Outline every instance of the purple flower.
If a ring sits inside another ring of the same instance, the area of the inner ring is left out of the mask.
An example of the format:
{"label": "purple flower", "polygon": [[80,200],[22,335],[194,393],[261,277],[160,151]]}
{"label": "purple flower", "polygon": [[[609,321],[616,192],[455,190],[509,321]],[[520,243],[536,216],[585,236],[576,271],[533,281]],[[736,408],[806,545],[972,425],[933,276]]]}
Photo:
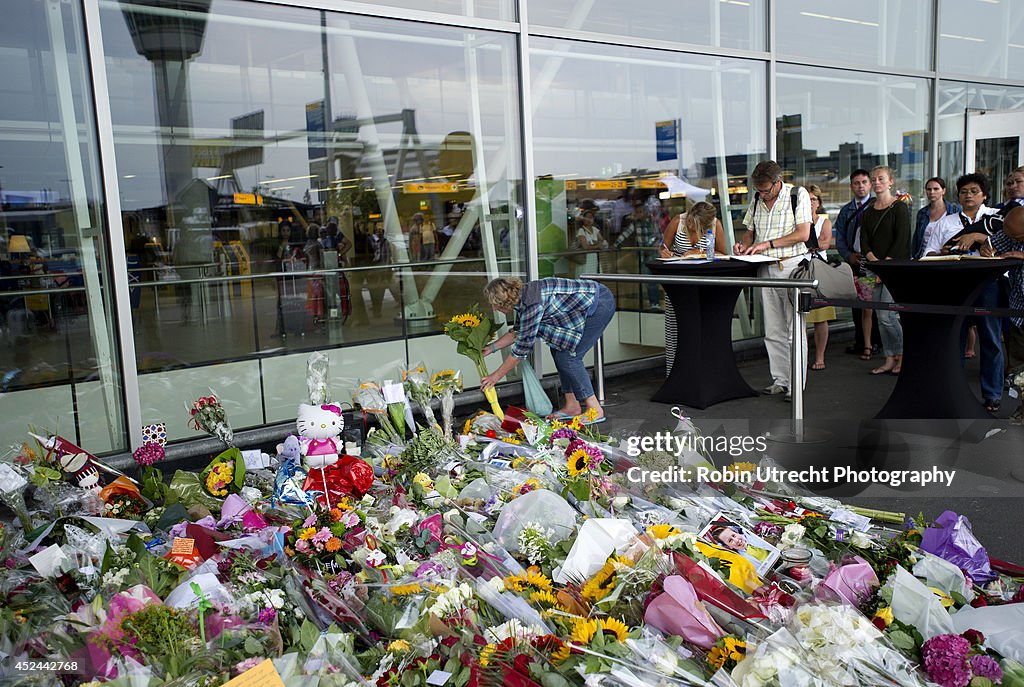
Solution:
{"label": "purple flower", "polygon": [[780,538],[783,532],[783,528],[777,524],[765,522],[758,522],[754,529],[754,533],[763,538]]}
{"label": "purple flower", "polygon": [[971,645],[967,639],[959,635],[942,634],[931,638],[922,645],[921,654],[929,678],[943,687],[967,687],[971,679],[971,666],[967,660]]}
{"label": "purple flower", "polygon": [[312,537],[312,542],[316,544],[325,544],[333,535],[328,528],[324,527]]}
{"label": "purple flower", "polygon": [[162,460],[165,456],[165,450],[159,443],[145,443],[133,452],[133,457],[139,466],[150,466]]}
{"label": "purple flower", "polygon": [[306,529],[312,527],[316,521],[316,517],[314,514],[310,514],[304,521],[301,528]]}
{"label": "purple flower", "polygon": [[273,623],[278,612],[273,608],[268,607],[260,610],[257,619],[259,623],[269,625]]}
{"label": "purple flower", "polygon": [[565,438],[572,440],[576,440],[578,436],[576,432],[569,428],[565,427],[555,430],[550,436],[550,442],[553,442],[558,439]]}
{"label": "purple flower", "polygon": [[971,667],[976,677],[986,678],[997,684],[1001,682],[1003,678],[1003,672],[997,661],[988,655],[979,655],[972,656],[969,660]]}

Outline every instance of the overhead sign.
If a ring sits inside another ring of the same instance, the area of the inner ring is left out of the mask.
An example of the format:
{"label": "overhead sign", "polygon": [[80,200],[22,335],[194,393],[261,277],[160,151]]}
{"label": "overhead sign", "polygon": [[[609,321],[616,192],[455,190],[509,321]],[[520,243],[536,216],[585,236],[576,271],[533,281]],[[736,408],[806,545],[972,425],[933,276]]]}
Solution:
{"label": "overhead sign", "polygon": [[677,144],[679,129],[679,120],[670,120],[666,121],[656,122],[656,161],[676,160],[678,156],[677,149]]}
{"label": "overhead sign", "polygon": [[667,184],[659,180],[645,179],[641,179],[636,182],[636,188],[643,189],[662,189],[667,188]]}
{"label": "overhead sign", "polygon": [[618,190],[627,188],[627,182],[623,180],[612,180],[610,181],[593,181],[587,182],[587,190]]}
{"label": "overhead sign", "polygon": [[568,191],[575,191],[577,188],[577,182],[575,181],[566,181],[565,184],[565,189]]}
{"label": "overhead sign", "polygon": [[441,182],[437,183],[417,183],[405,184],[403,187],[403,192],[412,194],[435,193],[452,193],[458,191],[458,183]]}
{"label": "overhead sign", "polygon": [[263,205],[263,197],[260,195],[249,193],[233,193],[233,203],[240,205]]}

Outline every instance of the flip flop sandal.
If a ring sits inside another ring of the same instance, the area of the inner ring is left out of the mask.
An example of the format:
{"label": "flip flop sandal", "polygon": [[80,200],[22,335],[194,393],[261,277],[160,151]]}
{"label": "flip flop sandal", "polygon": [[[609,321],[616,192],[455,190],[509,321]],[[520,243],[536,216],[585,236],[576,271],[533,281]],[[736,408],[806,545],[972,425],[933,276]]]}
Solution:
{"label": "flip flop sandal", "polygon": [[591,421],[587,421],[585,420],[580,423],[585,426],[599,424],[605,422],[607,416],[603,416]]}

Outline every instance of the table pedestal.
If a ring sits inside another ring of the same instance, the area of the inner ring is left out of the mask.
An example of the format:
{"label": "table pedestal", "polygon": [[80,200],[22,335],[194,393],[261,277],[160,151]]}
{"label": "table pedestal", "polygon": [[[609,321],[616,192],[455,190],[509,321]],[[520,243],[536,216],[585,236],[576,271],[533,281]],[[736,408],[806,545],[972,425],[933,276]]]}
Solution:
{"label": "table pedestal", "polygon": [[[719,402],[758,395],[738,372],[732,345],[732,324],[734,309],[742,287],[732,286],[670,284],[664,282],[663,286],[675,312],[677,337],[674,364],[670,375],[651,399],[656,402],[675,403],[699,409],[704,409]],[[648,263],[653,274],[667,276],[756,277],[759,265],[732,260],[692,265],[681,264]]]}

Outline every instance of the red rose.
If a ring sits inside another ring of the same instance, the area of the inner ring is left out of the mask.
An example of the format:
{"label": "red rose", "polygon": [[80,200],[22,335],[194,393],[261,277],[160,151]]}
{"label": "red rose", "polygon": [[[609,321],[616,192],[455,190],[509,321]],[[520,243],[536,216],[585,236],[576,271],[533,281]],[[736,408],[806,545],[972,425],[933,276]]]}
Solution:
{"label": "red rose", "polygon": [[987,598],[984,594],[978,596],[973,600],[971,601],[970,605],[975,608],[985,607],[989,605]]}
{"label": "red rose", "polygon": [[886,629],[886,625],[884,619],[876,616],[871,619],[872,624],[880,631],[884,631]]}
{"label": "red rose", "polygon": [[961,634],[966,639],[973,645],[980,646],[984,644],[985,640],[983,633],[975,629],[969,629]]}
{"label": "red rose", "polygon": [[485,432],[485,436],[489,438],[496,439],[497,437],[496,430],[490,429]]}

